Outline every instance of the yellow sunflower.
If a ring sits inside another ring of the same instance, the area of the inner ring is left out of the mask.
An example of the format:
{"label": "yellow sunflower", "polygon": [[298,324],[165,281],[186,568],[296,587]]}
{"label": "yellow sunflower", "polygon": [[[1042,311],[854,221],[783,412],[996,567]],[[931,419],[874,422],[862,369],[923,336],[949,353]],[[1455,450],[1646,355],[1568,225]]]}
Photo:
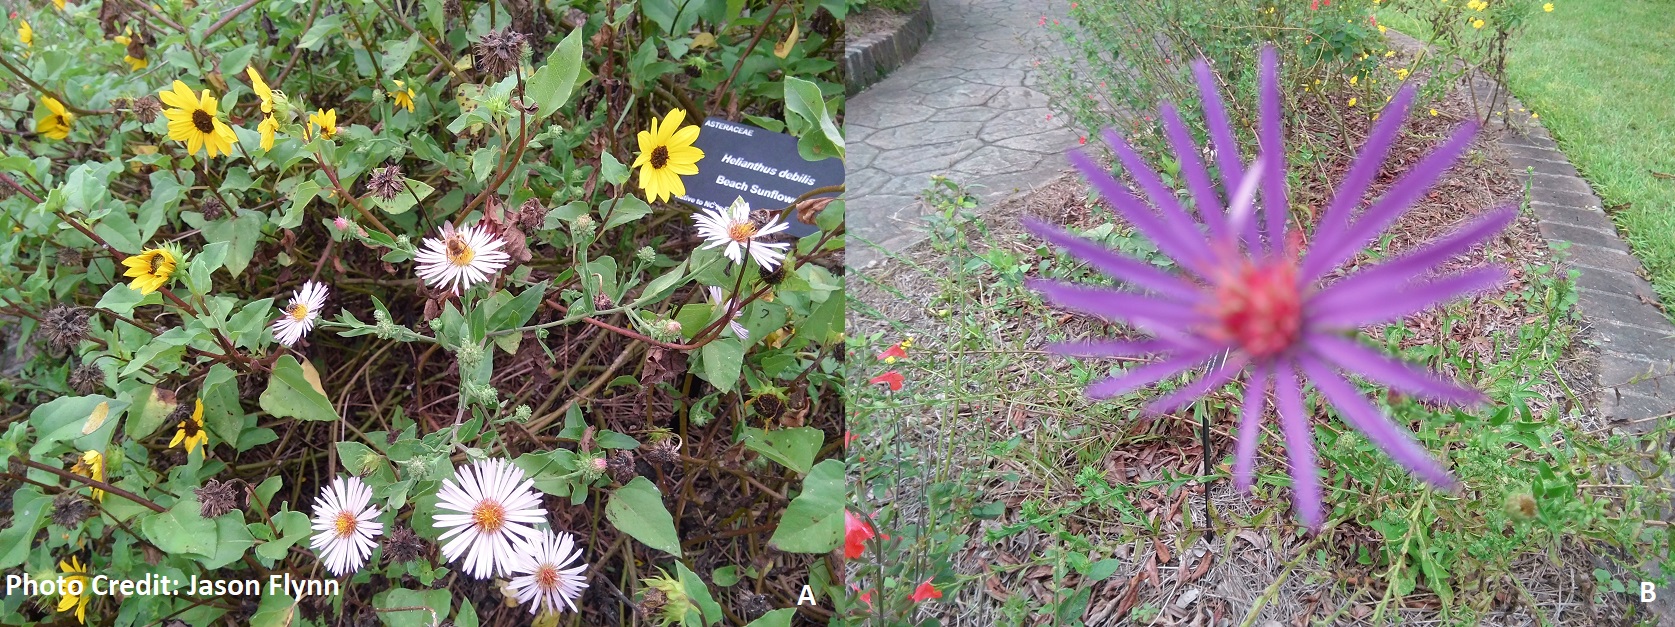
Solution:
{"label": "yellow sunflower", "polygon": [[693,145],[699,134],[699,126],[680,126],[687,114],[683,109],[674,109],[660,122],[654,117],[649,130],[637,133],[640,153],[631,167],[639,168],[639,184],[650,200],[660,201],[687,193],[680,176],[698,174],[696,163],[704,157],[704,153]]}
{"label": "yellow sunflower", "polygon": [[397,88],[392,94],[394,105],[398,107],[405,107],[411,114],[415,109],[414,97],[416,95],[413,89],[406,87],[404,81],[400,80],[393,80]]}
{"label": "yellow sunflower", "polygon": [[[130,66],[131,70],[136,72],[148,66],[149,62],[147,58],[131,56],[135,49],[132,38],[133,32],[131,26],[125,28],[124,34],[112,38],[113,41],[127,47],[127,53],[125,53],[123,60]],[[144,48],[143,45],[139,47],[139,51],[144,55]]]}
{"label": "yellow sunflower", "polygon": [[72,607],[76,608],[76,616],[79,622],[85,624],[86,609],[92,598],[89,588],[89,579],[86,566],[81,564],[76,557],[72,556],[66,561],[59,561],[59,567],[65,576],[63,578],[67,584],[72,581],[79,581],[81,594],[64,594],[57,607],[58,613],[67,611]]}
{"label": "yellow sunflower", "polygon": [[68,112],[62,103],[54,98],[44,95],[40,100],[41,108],[37,108],[36,132],[56,140],[65,140],[69,134],[70,126],[75,117],[72,113]]}
{"label": "yellow sunflower", "polygon": [[333,138],[337,133],[335,108],[328,110],[319,110],[315,113],[309,115],[309,122],[319,128],[321,138],[329,139]]}
{"label": "yellow sunflower", "polygon": [[178,445],[183,445],[187,452],[191,453],[196,446],[203,445],[207,448],[208,435],[203,426],[203,404],[201,399],[196,399],[194,411],[190,418],[181,421],[176,434],[169,444],[171,448]]}
{"label": "yellow sunflower", "polygon": [[129,284],[130,288],[145,294],[155,292],[169,281],[177,266],[178,261],[175,255],[167,249],[155,248],[145,250],[141,254],[128,257],[121,262],[129,268],[124,275],[133,279]]}
{"label": "yellow sunflower", "polygon": [[260,145],[263,151],[268,151],[272,149],[279,124],[272,115],[264,117],[263,121],[259,123],[258,128],[260,135]]}
{"label": "yellow sunflower", "polygon": [[273,110],[273,91],[260,76],[254,67],[246,66],[247,74],[251,81],[254,91],[261,101],[260,109],[265,114],[271,114]]}
{"label": "yellow sunflower", "polygon": [[33,31],[29,24],[26,20],[20,20],[20,25],[18,29],[18,37],[21,43],[26,46],[32,46],[33,36]]}
{"label": "yellow sunflower", "polygon": [[65,10],[66,6],[66,0],[52,0],[57,9],[61,10]]}
{"label": "yellow sunflower", "polygon": [[169,121],[169,139],[186,142],[189,154],[196,154],[201,146],[210,158],[223,154],[231,154],[231,145],[238,140],[232,129],[217,116],[218,100],[208,89],[202,91],[201,97],[195,95],[182,81],[175,80],[172,90],[163,90],[158,93],[168,109],[163,112]]}
{"label": "yellow sunflower", "polygon": [[[98,481],[104,481],[104,459],[99,451],[89,450],[84,452],[81,458],[70,470],[74,473]],[[102,489],[92,488],[92,500],[101,501],[105,493]]]}

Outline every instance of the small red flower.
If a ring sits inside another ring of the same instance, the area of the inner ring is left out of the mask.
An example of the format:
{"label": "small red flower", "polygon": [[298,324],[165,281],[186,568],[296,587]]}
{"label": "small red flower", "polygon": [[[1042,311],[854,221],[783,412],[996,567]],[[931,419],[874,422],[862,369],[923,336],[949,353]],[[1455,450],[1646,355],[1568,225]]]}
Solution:
{"label": "small red flower", "polygon": [[845,559],[856,559],[864,553],[866,541],[878,536],[870,522],[846,510],[845,530]]}
{"label": "small red flower", "polygon": [[893,363],[898,359],[907,357],[903,343],[899,342],[877,356],[878,358],[888,364]]}
{"label": "small red flower", "polygon": [[873,592],[869,590],[863,593],[858,597],[861,601],[865,602],[869,609],[874,608],[871,597]]}
{"label": "small red flower", "polygon": [[1047,19],[1044,15],[1039,20],[1038,25],[1041,26],[1045,26]]}
{"label": "small red flower", "polygon": [[1079,143],[1084,146],[1087,142],[1087,137],[1083,136],[1079,138]]}
{"label": "small red flower", "polygon": [[927,579],[917,587],[910,597],[910,600],[917,603],[932,599],[940,599],[943,595],[936,587],[932,585],[931,580]]}
{"label": "small red flower", "polygon": [[847,448],[858,436],[848,431],[845,431],[844,440],[844,444]]}
{"label": "small red flower", "polygon": [[890,392],[898,392],[902,389],[904,382],[904,378],[898,371],[890,371],[873,378],[868,382],[871,384],[887,384]]}

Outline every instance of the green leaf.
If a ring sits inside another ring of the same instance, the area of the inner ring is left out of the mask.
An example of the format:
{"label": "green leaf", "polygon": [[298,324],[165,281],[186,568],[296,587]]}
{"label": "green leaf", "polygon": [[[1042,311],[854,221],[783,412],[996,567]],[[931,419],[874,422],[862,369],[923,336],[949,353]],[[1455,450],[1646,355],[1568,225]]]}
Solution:
{"label": "green leaf", "polygon": [[167,395],[169,400],[165,400],[159,393],[161,387],[153,386],[135,412],[132,412],[125,424],[125,433],[130,439],[139,440],[147,438],[157,431],[169,414],[173,412],[178,404],[171,391]]}
{"label": "green leaf", "polygon": [[433,627],[448,617],[453,594],[447,589],[418,591],[405,589],[394,589],[374,596],[373,601],[375,607],[386,610],[405,607],[428,608],[433,611],[423,609],[400,611],[384,611],[377,613],[387,627]]}
{"label": "green leaf", "polygon": [[842,292],[830,293],[824,301],[796,328],[795,334],[797,338],[816,343],[829,343],[843,331],[844,315],[844,298]]}
{"label": "green leaf", "polygon": [[[77,451],[106,449],[121,415],[129,407],[129,401],[114,399],[100,395],[77,397],[60,397],[33,409],[29,415],[29,422],[38,435],[38,439],[30,449],[30,456],[37,457],[48,454],[56,443],[69,442]],[[101,403],[107,404],[106,419],[90,433],[85,433],[89,418]]]}
{"label": "green leaf", "polygon": [[12,496],[13,506],[13,513],[9,527],[0,532],[0,563],[0,569],[9,569],[23,564],[34,544],[33,540],[37,533],[41,519],[51,504],[53,498],[43,495],[30,485],[15,491]]}
{"label": "green leaf", "polygon": [[712,579],[715,585],[722,587],[729,587],[736,584],[740,579],[737,565],[730,565],[715,569],[712,573]]}
{"label": "green leaf", "polygon": [[405,40],[387,40],[382,43],[382,59],[380,65],[383,73],[389,76],[400,76],[413,53],[419,49],[420,45],[419,35],[415,33]]}
{"label": "green leaf", "polygon": [[215,364],[210,370],[199,390],[198,399],[203,401],[205,427],[210,435],[240,451],[244,450],[239,441],[244,430],[247,418],[239,398],[238,385],[233,370],[225,364]]}
{"label": "green leaf", "polygon": [[804,159],[814,161],[834,157],[842,159],[845,155],[845,145],[843,135],[829,114],[819,88],[815,83],[788,75],[784,81],[784,98],[786,110],[786,118],[790,123],[792,134],[799,137],[798,148]]}
{"label": "green leaf", "polygon": [[486,329],[490,332],[509,330],[524,326],[538,310],[547,289],[547,283],[543,282],[527,288],[515,298],[492,312],[487,321]]}
{"label": "green leaf", "polygon": [[679,558],[683,556],[672,516],[664,505],[660,491],[646,477],[635,477],[632,481],[614,492],[605,506],[607,518],[616,528],[648,546]]}
{"label": "green leaf", "polygon": [[698,608],[702,615],[703,624],[707,626],[716,624],[722,621],[724,617],[721,607],[714,599],[708,587],[698,575],[689,569],[682,563],[676,562],[678,577],[690,599]]}
{"label": "green leaf", "polygon": [[601,233],[617,226],[639,219],[651,213],[651,207],[643,200],[637,196],[627,195],[616,201],[603,203],[600,210],[602,215],[608,216],[600,230]]}
{"label": "green leaf", "polygon": [[746,627],[790,627],[792,619],[795,615],[796,610],[791,608],[782,608],[771,611],[754,621],[746,625]]}
{"label": "green leaf", "polygon": [[744,349],[742,345],[736,338],[723,338],[712,341],[700,348],[700,356],[702,363],[702,377],[720,392],[729,392],[735,389],[743,365]]}
{"label": "green leaf", "polygon": [[285,229],[292,229],[301,225],[307,208],[322,190],[321,186],[313,180],[308,180],[294,186],[287,203],[274,223],[276,228]]}
{"label": "green leaf", "polygon": [[268,541],[256,548],[257,555],[268,560],[280,560],[288,553],[288,549],[298,542],[307,538],[311,535],[311,523],[307,515],[296,511],[285,511],[273,517],[273,523],[279,529],[281,536],[277,539]]}
{"label": "green leaf", "polygon": [[297,600],[285,595],[267,594],[262,597],[256,612],[250,619],[250,627],[292,627],[296,613]]}
{"label": "green leaf", "polygon": [[340,417],[328,399],[305,375],[303,368],[293,356],[288,354],[280,357],[274,365],[267,389],[259,397],[260,408],[277,417],[293,417],[301,419],[323,421],[336,420]]}
{"label": "green leaf", "polygon": [[225,514],[214,519],[217,537],[217,541],[212,550],[212,555],[206,559],[199,560],[207,569],[217,569],[228,565],[243,558],[246,552],[254,543],[254,538],[242,520],[242,511]]}
{"label": "green leaf", "polygon": [[843,536],[844,464],[841,460],[828,459],[814,466],[804,481],[801,493],[788,505],[774,534],[770,539],[770,544],[786,552],[819,554],[831,551],[837,547]]}
{"label": "green leaf", "polygon": [[535,72],[526,85],[526,96],[539,105],[536,114],[537,121],[551,114],[567,102],[577,86],[582,68],[582,29],[578,28],[571,31],[548,57],[542,67]]}
{"label": "green leaf", "polygon": [[387,213],[397,215],[405,213],[411,209],[434,192],[434,188],[422,181],[404,177],[405,185],[404,190],[389,200],[385,200],[375,195],[369,196],[370,202]]}
{"label": "green leaf", "polygon": [[167,554],[189,554],[207,558],[215,554],[219,537],[217,524],[213,521],[202,518],[199,514],[200,505],[196,497],[179,499],[168,511],[154,513],[141,519],[141,530],[146,539]]}
{"label": "green leaf", "polygon": [[824,440],[824,435],[821,430],[810,427],[802,427],[769,431],[746,427],[744,435],[744,442],[747,447],[801,474],[808,474]]}
{"label": "green leaf", "polygon": [[630,173],[629,167],[619,161],[610,152],[601,152],[601,176],[605,182],[615,185],[622,185],[628,180]]}

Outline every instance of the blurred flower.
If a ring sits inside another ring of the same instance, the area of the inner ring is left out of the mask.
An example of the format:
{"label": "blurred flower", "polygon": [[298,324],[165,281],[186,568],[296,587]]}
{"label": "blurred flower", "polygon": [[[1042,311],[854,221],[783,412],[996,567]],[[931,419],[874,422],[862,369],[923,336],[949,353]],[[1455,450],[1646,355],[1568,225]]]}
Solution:
{"label": "blurred flower", "polygon": [[123,276],[132,278],[129,287],[144,294],[155,292],[169,281],[177,266],[178,260],[173,252],[165,248],[151,248],[138,255],[133,255],[123,259],[122,264],[128,268]]}
{"label": "blurred flower", "polygon": [[1543,6],[1543,12],[1553,12],[1555,7],[1553,3],[1545,3]]}
{"label": "blurred flower", "polygon": [[864,553],[866,542],[871,539],[877,537],[877,533],[869,521],[845,509],[845,538],[844,553],[846,559],[857,559]]}
{"label": "blurred flower", "polygon": [[532,481],[524,477],[523,471],[505,459],[487,459],[457,470],[455,477],[444,480],[438,494],[438,509],[461,513],[438,513],[434,515],[435,527],[448,530],[440,536],[444,558],[451,563],[464,558],[463,570],[473,578],[486,579],[492,575],[505,576],[521,559],[518,554],[524,544],[538,535],[532,525],[544,521],[546,512],[540,494],[532,490]]}
{"label": "blurred flower", "polygon": [[260,146],[263,151],[270,151],[274,144],[279,124],[273,116],[269,115],[264,117],[258,125],[257,129],[260,135]]}
{"label": "blurred flower", "polygon": [[932,579],[927,579],[916,587],[910,598],[911,602],[919,603],[927,600],[938,599],[942,598],[942,593],[932,583]]}
{"label": "blurred flower", "polygon": [[1354,107],[1357,103],[1357,98],[1352,97],[1348,100],[1347,105],[1349,107]]}
{"label": "blurred flower", "polygon": [[744,263],[743,259],[747,254],[765,271],[772,271],[782,262],[790,243],[762,241],[768,237],[786,229],[790,225],[779,221],[779,217],[775,216],[760,222],[752,218],[749,205],[740,197],[725,209],[701,209],[693,215],[699,233],[706,241],[705,250],[711,249],[725,245],[724,255],[735,263]]}
{"label": "blurred flower", "polygon": [[380,514],[380,508],[370,504],[373,492],[360,478],[338,476],[326,487],[314,503],[312,528],[315,532],[310,545],[318,552],[328,571],[340,576],[355,572],[366,562],[376,544],[373,538],[381,534],[383,525],[375,520]]}
{"label": "blurred flower", "polygon": [[60,586],[61,592],[71,587],[70,582],[78,582],[80,586],[72,586],[81,591],[77,594],[64,593],[56,609],[57,612],[64,612],[75,607],[77,621],[85,625],[86,610],[93,596],[90,589],[90,579],[87,574],[88,570],[75,556],[71,556],[67,561],[59,561],[59,567],[64,575],[63,582]]}
{"label": "blurred flower", "polygon": [[514,574],[509,583],[519,603],[529,603],[531,615],[543,612],[558,613],[567,605],[571,611],[579,611],[575,603],[588,585],[583,574],[588,565],[581,561],[581,550],[570,533],[544,529],[534,539],[520,546],[519,560],[511,569]]}
{"label": "blurred flower", "polygon": [[261,77],[254,66],[247,66],[246,73],[251,82],[253,90],[260,100],[260,110],[265,114],[272,114],[274,102],[273,91],[270,87]]}
{"label": "blurred flower", "polygon": [[41,108],[37,108],[36,132],[50,138],[62,141],[66,139],[68,135],[75,116],[58,100],[49,96],[42,96],[40,100]]}
{"label": "blurred flower", "polygon": [[208,439],[203,420],[203,404],[201,399],[195,399],[195,408],[190,417],[181,421],[178,426],[176,434],[169,444],[171,448],[181,444],[189,454],[199,445],[207,446]]}
{"label": "blurred flower", "polygon": [[1485,25],[1485,21],[1480,18],[1473,21],[1472,25],[1474,29],[1481,29]]}
{"label": "blurred flower", "polygon": [[406,108],[411,114],[415,109],[414,97],[416,95],[414,90],[407,87],[403,80],[394,80],[397,89],[391,93],[394,106]]}
{"label": "blurred flower", "polygon": [[418,275],[434,288],[450,288],[457,294],[461,294],[475,284],[487,281],[490,276],[506,266],[511,258],[503,249],[505,241],[493,235],[483,226],[474,226],[457,229],[450,223],[444,223],[440,230],[440,238],[425,238],[415,257]]}
{"label": "blurred flower", "polygon": [[878,358],[887,364],[892,364],[899,359],[907,357],[905,350],[910,344],[911,340],[904,340],[893,345],[888,349],[878,355]]}
{"label": "blurred flower", "polygon": [[325,139],[333,139],[337,133],[336,116],[335,108],[327,110],[318,110],[314,113],[311,113],[308,118],[310,124],[318,128],[321,137]]}
{"label": "blurred flower", "polygon": [[[1173,107],[1164,106],[1165,128],[1199,215],[1189,215],[1158,177],[1120,136],[1106,132],[1123,165],[1152,201],[1149,207],[1086,155],[1071,152],[1070,158],[1115,209],[1185,271],[1169,273],[1032,219],[1025,222],[1033,231],[1105,273],[1150,294],[1033,280],[1031,285],[1057,305],[1133,325],[1154,335],[1147,340],[1094,342],[1052,347],[1060,354],[1107,357],[1161,356],[1160,360],[1091,385],[1086,392],[1095,399],[1118,396],[1210,363],[1207,374],[1150,403],[1148,413],[1171,412],[1247,373],[1234,472],[1237,487],[1249,491],[1259,428],[1272,389],[1301,518],[1312,529],[1322,525],[1321,492],[1301,383],[1310,382],[1343,419],[1412,473],[1437,486],[1451,486],[1455,481],[1408,433],[1388,420],[1339,373],[1339,369],[1402,392],[1434,400],[1467,403],[1484,399],[1480,393],[1389,357],[1352,339],[1358,328],[1387,323],[1464,295],[1489,290],[1506,280],[1501,268],[1478,268],[1440,274],[1439,266],[1498,233],[1518,215],[1514,207],[1493,211],[1414,251],[1330,282],[1323,281],[1372,242],[1437,181],[1468,144],[1475,128],[1465,127],[1399,179],[1367,209],[1356,211],[1391,147],[1415,95],[1413,86],[1401,88],[1337,190],[1304,254],[1301,230],[1287,230],[1286,174],[1275,50],[1267,47],[1261,56],[1258,157],[1248,169],[1240,162],[1229,123],[1207,64],[1195,66],[1228,205],[1226,212],[1188,131]],[[1263,195],[1260,220],[1253,202],[1259,186]]]}
{"label": "blurred flower", "polygon": [[904,378],[898,371],[890,371],[870,379],[868,384],[886,384],[890,392],[899,392],[902,388],[904,384]]}
{"label": "blurred flower", "polygon": [[327,288],[324,284],[314,281],[306,281],[301,288],[295,291],[289,305],[284,309],[285,315],[273,323],[273,329],[277,340],[283,345],[288,347],[293,345],[311,330],[319,316],[327,295]]}
{"label": "blurred flower", "polygon": [[[72,465],[71,472],[100,482],[104,482],[104,457],[99,451],[89,450],[84,452],[76,464]],[[91,497],[93,501],[100,502],[105,494],[104,490],[97,488],[92,488]]]}
{"label": "blurred flower", "polygon": [[66,8],[66,0],[51,0],[58,10],[63,10]]}
{"label": "blurred flower", "polygon": [[681,127],[686,115],[683,109],[673,109],[660,121],[654,117],[648,130],[637,133],[640,152],[631,167],[639,169],[639,185],[646,193],[649,201],[664,201],[673,196],[683,196],[686,192],[681,176],[697,175],[698,169],[695,164],[704,157],[704,153],[693,145],[700,133],[697,125]]}
{"label": "blurred flower", "polygon": [[129,26],[124,29],[124,34],[113,37],[113,41],[126,47],[124,61],[129,65],[131,70],[136,72],[147,67],[149,63],[146,57],[145,44],[143,38],[137,39],[133,37],[133,27]]}
{"label": "blurred flower", "polygon": [[[737,307],[737,299],[726,299],[720,287],[713,286],[706,286],[706,292],[710,301],[723,316]],[[749,333],[745,326],[735,318],[729,318],[728,325],[738,339],[743,340],[749,340]]]}
{"label": "blurred flower", "polygon": [[187,143],[188,154],[196,154],[201,146],[209,157],[213,158],[219,154],[230,154],[232,143],[237,141],[235,133],[217,115],[218,102],[208,89],[203,89],[200,96],[195,96],[183,81],[175,80],[172,90],[161,90],[159,94],[164,104],[168,107],[163,113],[169,121],[169,139]]}
{"label": "blurred flower", "polygon": [[20,42],[27,47],[32,46],[33,36],[33,30],[26,20],[19,20],[19,27],[17,31]]}

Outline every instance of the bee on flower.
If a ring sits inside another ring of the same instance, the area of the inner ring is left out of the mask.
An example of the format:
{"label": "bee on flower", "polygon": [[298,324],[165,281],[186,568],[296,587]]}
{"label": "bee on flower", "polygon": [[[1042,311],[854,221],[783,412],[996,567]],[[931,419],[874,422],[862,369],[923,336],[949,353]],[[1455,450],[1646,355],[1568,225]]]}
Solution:
{"label": "bee on flower", "polygon": [[143,295],[157,291],[169,282],[177,268],[183,261],[183,256],[178,249],[173,246],[147,249],[136,255],[129,256],[122,260],[122,264],[127,267],[124,276],[132,279],[129,284],[130,288],[139,292]]}
{"label": "bee on flower", "polygon": [[734,263],[743,264],[746,254],[765,271],[772,271],[781,263],[790,247],[789,243],[764,241],[769,237],[790,227],[788,223],[781,222],[778,215],[762,220],[753,217],[749,204],[740,196],[728,207],[721,209],[701,209],[693,215],[699,233],[707,242],[702,248],[706,250],[725,246],[724,255]]}
{"label": "bee on flower", "polygon": [[286,314],[272,324],[276,339],[283,345],[289,347],[311,331],[323,307],[328,291],[324,284],[314,281],[308,281],[299,289],[295,291],[289,305],[284,310]]}
{"label": "bee on flower", "polygon": [[456,229],[451,223],[444,223],[437,238],[424,238],[422,247],[415,256],[418,275],[430,286],[438,289],[447,288],[460,295],[475,284],[485,282],[494,274],[510,263],[510,255],[504,251],[505,241],[489,232],[485,226],[479,225]]}

